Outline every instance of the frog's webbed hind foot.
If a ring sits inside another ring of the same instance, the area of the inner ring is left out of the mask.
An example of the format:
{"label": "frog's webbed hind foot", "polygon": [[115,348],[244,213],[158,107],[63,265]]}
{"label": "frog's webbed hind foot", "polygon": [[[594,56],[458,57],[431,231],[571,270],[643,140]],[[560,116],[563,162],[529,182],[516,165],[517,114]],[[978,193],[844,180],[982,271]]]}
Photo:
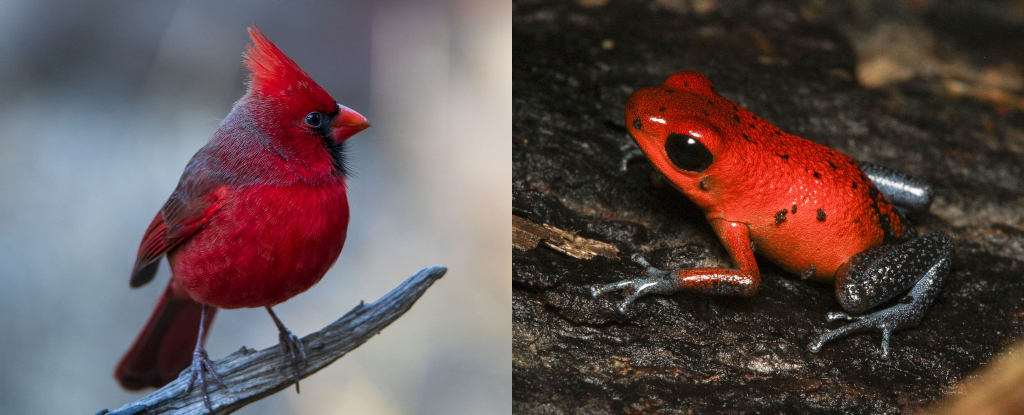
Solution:
{"label": "frog's webbed hind foot", "polygon": [[825,343],[852,333],[869,330],[876,330],[881,332],[883,337],[881,346],[882,350],[881,358],[887,359],[889,355],[891,334],[898,329],[916,326],[923,317],[925,308],[910,308],[896,309],[905,304],[901,304],[864,316],[851,316],[844,313],[829,313],[828,318],[829,322],[841,319],[854,321],[854,323],[848,324],[838,329],[829,331],[807,346],[811,352],[818,352]]}
{"label": "frog's webbed hind foot", "polygon": [[828,313],[828,321],[845,320],[853,322],[837,329],[829,331],[807,346],[810,351],[817,353],[825,343],[855,332],[874,330],[882,333],[882,358],[888,358],[890,350],[890,339],[893,332],[917,326],[922,320],[926,311],[934,301],[949,271],[952,240],[942,232],[934,232],[900,245],[875,247],[856,255],[842,265],[837,273],[836,297],[846,311],[857,314],[886,302],[910,288],[909,292],[896,304],[866,315],[852,315],[841,312]]}
{"label": "frog's webbed hind foot", "polygon": [[620,151],[624,152],[620,164],[619,171],[623,173],[628,172],[628,165],[632,160],[645,157],[645,155],[642,150],[637,147],[632,141],[620,146]]}
{"label": "frog's webbed hind foot", "polygon": [[626,313],[633,302],[639,298],[651,294],[670,294],[678,291],[678,284],[673,272],[659,269],[652,266],[639,254],[634,254],[630,258],[638,264],[646,268],[646,278],[625,279],[614,283],[599,285],[594,285],[590,287],[593,299],[611,292],[619,292],[628,293],[616,307],[620,313]]}

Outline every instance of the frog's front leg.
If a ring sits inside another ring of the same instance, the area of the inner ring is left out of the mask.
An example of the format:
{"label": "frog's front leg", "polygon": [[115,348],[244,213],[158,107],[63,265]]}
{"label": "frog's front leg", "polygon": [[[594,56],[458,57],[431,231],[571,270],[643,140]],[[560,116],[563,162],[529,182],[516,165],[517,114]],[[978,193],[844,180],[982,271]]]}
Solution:
{"label": "frog's front leg", "polygon": [[624,152],[620,164],[619,171],[624,173],[628,171],[628,165],[632,160],[645,157],[645,155],[641,149],[632,141],[620,146],[620,151]]}
{"label": "frog's front leg", "polygon": [[713,268],[662,270],[652,267],[638,254],[633,256],[634,261],[647,268],[647,277],[624,280],[610,284],[591,286],[591,293],[595,297],[618,290],[628,294],[617,307],[620,312],[625,313],[633,302],[640,297],[651,294],[669,294],[679,291],[688,291],[716,295],[733,295],[750,296],[756,294],[759,288],[760,275],[751,247],[748,228],[746,224],[716,219],[709,221],[729,253],[738,269]]}
{"label": "frog's front leg", "polygon": [[816,352],[827,342],[854,332],[869,330],[876,330],[882,333],[882,358],[888,358],[891,333],[896,331],[917,326],[935,299],[949,272],[952,243],[950,237],[940,232],[934,232],[898,245],[883,245],[868,249],[850,258],[837,271],[835,285],[837,299],[843,308],[851,314],[858,314],[881,304],[910,289],[908,293],[896,305],[862,316],[853,316],[840,312],[828,314],[828,321],[843,319],[855,321],[836,330],[828,331],[817,340],[808,345],[809,351]]}

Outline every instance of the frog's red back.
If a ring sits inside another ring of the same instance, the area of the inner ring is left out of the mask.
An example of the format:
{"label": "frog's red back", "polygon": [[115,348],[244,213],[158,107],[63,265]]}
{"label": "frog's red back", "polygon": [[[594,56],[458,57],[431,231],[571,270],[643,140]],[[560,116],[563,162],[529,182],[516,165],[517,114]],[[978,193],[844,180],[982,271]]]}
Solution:
{"label": "frog's red back", "polygon": [[[705,211],[708,218],[747,223],[757,252],[793,273],[813,268],[813,278],[830,281],[843,261],[870,247],[897,240],[903,236],[904,226],[893,206],[877,189],[849,156],[824,146],[785,132],[720,95],[706,76],[693,72],[681,72],[671,77],[661,86],[638,90],[630,98],[626,111],[626,123],[637,143],[656,167],[678,188]],[[667,140],[673,136],[699,141],[710,154],[710,164],[691,170],[680,168],[666,153]]]}

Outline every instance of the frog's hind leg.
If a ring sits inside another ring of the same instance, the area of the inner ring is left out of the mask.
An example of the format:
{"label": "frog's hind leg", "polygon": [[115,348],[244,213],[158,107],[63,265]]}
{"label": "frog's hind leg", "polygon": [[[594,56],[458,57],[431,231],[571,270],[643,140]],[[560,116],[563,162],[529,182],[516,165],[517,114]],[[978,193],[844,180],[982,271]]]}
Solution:
{"label": "frog's hind leg", "polygon": [[879,191],[897,207],[901,214],[905,215],[909,213],[918,212],[926,210],[932,202],[934,195],[933,189],[928,185],[903,173],[870,163],[862,162],[858,166],[868,177]]}
{"label": "frog's hind leg", "polygon": [[891,334],[896,331],[917,326],[935,299],[949,272],[952,241],[945,233],[934,232],[898,245],[884,245],[865,250],[846,261],[837,272],[835,286],[837,299],[845,310],[852,314],[858,314],[884,303],[909,289],[908,293],[896,304],[866,315],[854,316],[841,312],[829,313],[828,321],[850,320],[854,322],[835,330],[828,331],[808,346],[810,351],[817,352],[825,343],[851,333],[868,330],[877,330],[883,334],[882,357],[887,358],[889,354],[889,342]]}

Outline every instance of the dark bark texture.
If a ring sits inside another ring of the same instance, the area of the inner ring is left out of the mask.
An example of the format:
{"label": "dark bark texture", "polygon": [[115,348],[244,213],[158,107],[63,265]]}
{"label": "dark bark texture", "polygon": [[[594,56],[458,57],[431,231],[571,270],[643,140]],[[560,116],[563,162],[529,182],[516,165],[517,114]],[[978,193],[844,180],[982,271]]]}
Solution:
{"label": "dark bark texture", "polygon": [[[716,8],[698,14],[700,2],[580,1],[513,1],[513,216],[566,232],[568,238],[612,244],[615,255],[571,256],[543,242],[530,249],[513,249],[513,411],[517,413],[898,413],[918,410],[955,389],[963,378],[1024,332],[1024,112],[991,101],[936,92],[942,80],[919,76],[881,89],[867,90],[856,81],[857,60],[848,33],[840,30],[854,6],[834,6],[811,19],[801,2],[712,2]],[[880,333],[861,333],[826,345],[818,355],[805,350],[810,340],[841,323],[827,323],[825,313],[840,310],[831,285],[801,280],[760,259],[761,291],[752,298],[712,297],[686,293],[641,298],[625,316],[614,310],[616,296],[591,299],[588,286],[642,275],[643,269],[628,258],[640,252],[660,268],[729,265],[729,258],[697,207],[664,181],[645,159],[633,161],[625,174],[617,170],[628,138],[621,115],[630,92],[660,83],[682,69],[706,73],[721,94],[786,131],[835,148],[858,159],[900,170],[935,186],[936,200],[930,210],[910,220],[919,234],[940,230],[955,238],[952,271],[941,295],[918,328],[894,334],[890,360],[880,359]],[[939,48],[971,48],[973,40],[945,30],[949,19],[966,19],[954,7],[923,20],[938,34]],[[1005,46],[1008,58],[1020,58],[1019,43]],[[985,43],[984,54],[1000,53],[999,46]],[[996,29],[1023,32],[1019,25]],[[982,19],[976,27],[997,26]]]}

